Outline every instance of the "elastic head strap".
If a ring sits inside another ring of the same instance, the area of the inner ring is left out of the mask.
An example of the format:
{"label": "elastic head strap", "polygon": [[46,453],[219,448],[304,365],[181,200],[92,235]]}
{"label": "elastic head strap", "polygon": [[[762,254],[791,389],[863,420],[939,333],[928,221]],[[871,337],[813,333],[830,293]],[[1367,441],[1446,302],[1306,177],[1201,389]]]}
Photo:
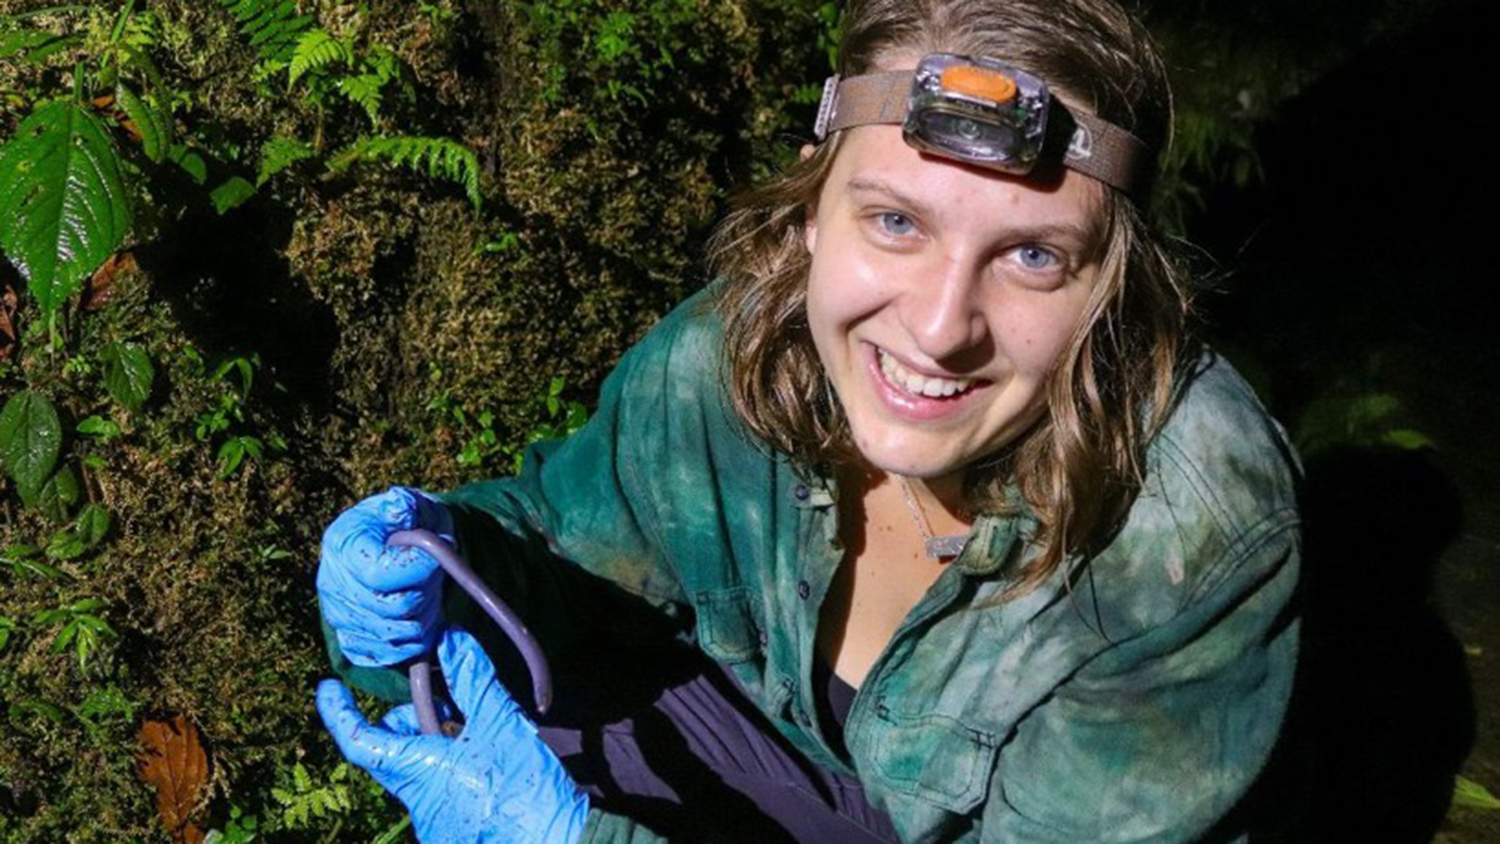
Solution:
{"label": "elastic head strap", "polygon": [[[1146,182],[1142,172],[1150,162],[1144,143],[1127,131],[1091,114],[1070,110],[1054,96],[1048,107],[1050,121],[1062,116],[1072,131],[1061,161],[1066,167],[1094,178],[1127,194]],[[835,75],[826,81],[814,133],[820,141],[830,132],[861,125],[880,124],[901,124],[905,117],[912,90],[913,70],[874,73],[843,79]]]}

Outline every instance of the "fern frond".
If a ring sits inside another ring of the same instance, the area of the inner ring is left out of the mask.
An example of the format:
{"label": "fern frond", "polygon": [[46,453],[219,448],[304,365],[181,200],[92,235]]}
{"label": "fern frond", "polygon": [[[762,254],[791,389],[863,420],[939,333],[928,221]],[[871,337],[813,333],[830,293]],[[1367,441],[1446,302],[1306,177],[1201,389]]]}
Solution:
{"label": "fern frond", "polygon": [[284,137],[273,137],[262,146],[259,172],[256,182],[256,187],[260,187],[275,174],[300,161],[315,156],[314,151],[310,145],[294,138]]}
{"label": "fern frond", "polygon": [[265,61],[286,63],[291,61],[296,45],[314,21],[311,16],[297,14],[297,4],[292,0],[218,0],[221,6],[235,16],[240,33]]}
{"label": "fern frond", "polygon": [[306,73],[320,71],[336,63],[350,64],[354,57],[348,45],[337,39],[321,28],[313,28],[302,34],[295,47],[289,68],[288,88],[292,86]]}
{"label": "fern frond", "polygon": [[387,78],[376,74],[364,74],[357,76],[343,77],[337,80],[336,89],[348,99],[363,108],[373,125],[378,123],[382,98],[381,90]]}
{"label": "fern frond", "polygon": [[328,169],[332,172],[341,172],[358,162],[384,162],[433,177],[461,184],[472,205],[477,209],[481,203],[478,160],[472,150],[448,138],[433,138],[414,136],[398,136],[363,139],[350,144],[329,160]]}

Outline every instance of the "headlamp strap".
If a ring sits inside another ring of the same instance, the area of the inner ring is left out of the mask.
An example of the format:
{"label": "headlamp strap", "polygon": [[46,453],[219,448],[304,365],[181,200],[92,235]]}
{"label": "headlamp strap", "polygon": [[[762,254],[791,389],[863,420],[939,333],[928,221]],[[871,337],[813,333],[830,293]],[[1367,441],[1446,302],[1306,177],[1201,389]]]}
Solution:
{"label": "headlamp strap", "polygon": [[[1129,194],[1144,181],[1142,171],[1150,162],[1143,142],[1127,131],[1091,114],[1069,110],[1054,96],[1048,106],[1051,121],[1063,115],[1073,130],[1061,161],[1066,167],[1094,178]],[[831,132],[855,126],[875,124],[902,124],[912,92],[913,70],[873,73],[849,78],[829,77],[825,84],[814,133],[820,142]]]}

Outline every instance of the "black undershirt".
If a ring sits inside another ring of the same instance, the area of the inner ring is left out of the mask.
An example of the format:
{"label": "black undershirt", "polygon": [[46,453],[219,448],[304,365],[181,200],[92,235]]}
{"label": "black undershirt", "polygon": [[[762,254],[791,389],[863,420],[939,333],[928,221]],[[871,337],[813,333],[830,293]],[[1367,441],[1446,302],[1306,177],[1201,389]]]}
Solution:
{"label": "black undershirt", "polygon": [[831,747],[839,757],[847,761],[849,756],[844,740],[844,729],[857,690],[838,677],[815,646],[813,664],[814,697],[820,723]]}

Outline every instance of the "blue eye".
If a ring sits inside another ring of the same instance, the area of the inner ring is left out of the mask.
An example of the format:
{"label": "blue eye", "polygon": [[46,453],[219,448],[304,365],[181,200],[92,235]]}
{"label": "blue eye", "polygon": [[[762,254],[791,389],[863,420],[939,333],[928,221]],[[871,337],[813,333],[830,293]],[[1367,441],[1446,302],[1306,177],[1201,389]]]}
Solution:
{"label": "blue eye", "polygon": [[1057,255],[1049,250],[1035,245],[1026,245],[1017,248],[1016,253],[1017,258],[1022,265],[1029,269],[1036,270],[1051,269],[1060,262]]}
{"label": "blue eye", "polygon": [[877,216],[881,227],[886,233],[896,236],[905,236],[914,232],[915,226],[910,217],[897,212],[883,212]]}

